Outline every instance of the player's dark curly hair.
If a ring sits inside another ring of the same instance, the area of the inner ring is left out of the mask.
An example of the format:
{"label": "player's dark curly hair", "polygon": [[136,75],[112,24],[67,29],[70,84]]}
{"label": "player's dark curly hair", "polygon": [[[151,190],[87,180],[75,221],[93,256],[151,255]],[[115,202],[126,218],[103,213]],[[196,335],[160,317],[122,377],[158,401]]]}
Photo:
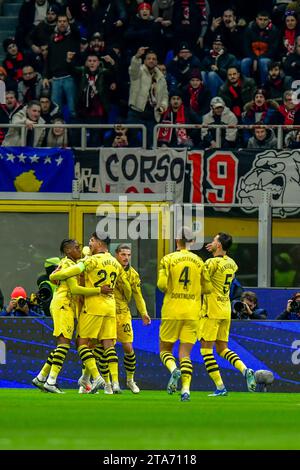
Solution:
{"label": "player's dark curly hair", "polygon": [[62,255],[66,254],[65,252],[66,248],[72,244],[76,243],[76,240],[74,239],[64,239],[61,243],[60,247],[60,251]]}
{"label": "player's dark curly hair", "polygon": [[219,232],[218,235],[218,239],[222,246],[222,249],[227,252],[230,248],[232,244],[232,237],[230,234],[222,232]]}
{"label": "player's dark curly hair", "polygon": [[109,236],[106,232],[102,232],[98,231],[92,233],[92,237],[97,239],[98,240],[103,242],[108,246],[111,242],[111,240]]}

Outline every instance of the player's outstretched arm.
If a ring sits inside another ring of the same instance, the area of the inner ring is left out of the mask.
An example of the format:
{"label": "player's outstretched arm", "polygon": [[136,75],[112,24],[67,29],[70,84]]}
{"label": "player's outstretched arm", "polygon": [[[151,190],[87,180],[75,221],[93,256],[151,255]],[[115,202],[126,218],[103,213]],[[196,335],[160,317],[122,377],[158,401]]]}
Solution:
{"label": "player's outstretched arm", "polygon": [[71,294],[76,295],[82,295],[86,296],[99,295],[101,292],[101,287],[96,288],[96,287],[91,288],[85,287],[78,285],[77,278],[73,277],[66,280],[67,284],[70,290]]}
{"label": "player's outstretched arm", "polygon": [[56,281],[64,280],[73,276],[75,276],[79,274],[85,270],[85,264],[81,261],[75,265],[64,269],[59,269],[50,274],[49,278],[51,282]]}

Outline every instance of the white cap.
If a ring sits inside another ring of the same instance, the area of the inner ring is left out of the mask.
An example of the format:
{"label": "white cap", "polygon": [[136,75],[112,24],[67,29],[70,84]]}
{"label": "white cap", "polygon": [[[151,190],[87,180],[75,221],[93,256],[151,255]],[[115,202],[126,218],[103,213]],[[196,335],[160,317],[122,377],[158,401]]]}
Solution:
{"label": "white cap", "polygon": [[220,97],[217,96],[213,98],[210,103],[210,106],[214,108],[221,107],[225,108],[225,103],[223,99]]}

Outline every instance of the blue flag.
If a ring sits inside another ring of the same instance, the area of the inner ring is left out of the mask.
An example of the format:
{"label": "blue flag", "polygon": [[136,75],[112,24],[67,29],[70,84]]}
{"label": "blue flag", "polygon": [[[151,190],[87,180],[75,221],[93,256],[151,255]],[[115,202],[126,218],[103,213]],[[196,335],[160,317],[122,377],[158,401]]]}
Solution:
{"label": "blue flag", "polygon": [[0,191],[43,192],[72,192],[72,181],[74,178],[74,156],[72,150],[68,149],[52,148],[39,149],[28,147],[0,147]]}

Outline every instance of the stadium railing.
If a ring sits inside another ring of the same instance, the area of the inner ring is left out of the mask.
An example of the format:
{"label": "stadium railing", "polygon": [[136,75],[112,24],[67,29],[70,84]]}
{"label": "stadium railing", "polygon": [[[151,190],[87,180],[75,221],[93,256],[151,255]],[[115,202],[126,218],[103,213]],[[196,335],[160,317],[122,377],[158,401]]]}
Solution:
{"label": "stadium railing", "polygon": [[[261,124],[247,125],[222,125],[182,124],[168,124],[160,123],[154,126],[153,135],[153,148],[157,149],[157,136],[160,128],[169,128],[200,129],[216,129],[216,148],[222,148],[221,140],[222,130],[230,129],[245,130],[253,130],[256,128],[264,128],[277,130],[277,150],[284,148],[284,131],[300,130],[300,125],[265,125]],[[40,124],[35,124],[33,128],[44,128],[49,129],[59,127],[69,129],[80,129],[80,146],[71,146],[74,148],[84,150],[94,149],[98,147],[88,147],[87,143],[88,137],[88,129],[95,129],[103,130],[108,129],[113,129],[121,124],[87,124],[83,123],[77,124],[66,124]],[[139,129],[142,133],[142,139],[141,148],[147,148],[146,126],[139,124],[129,124],[125,123],[120,123],[130,129]],[[10,124],[0,124],[0,128],[21,128],[20,146],[25,146],[26,130],[25,124]]]}

